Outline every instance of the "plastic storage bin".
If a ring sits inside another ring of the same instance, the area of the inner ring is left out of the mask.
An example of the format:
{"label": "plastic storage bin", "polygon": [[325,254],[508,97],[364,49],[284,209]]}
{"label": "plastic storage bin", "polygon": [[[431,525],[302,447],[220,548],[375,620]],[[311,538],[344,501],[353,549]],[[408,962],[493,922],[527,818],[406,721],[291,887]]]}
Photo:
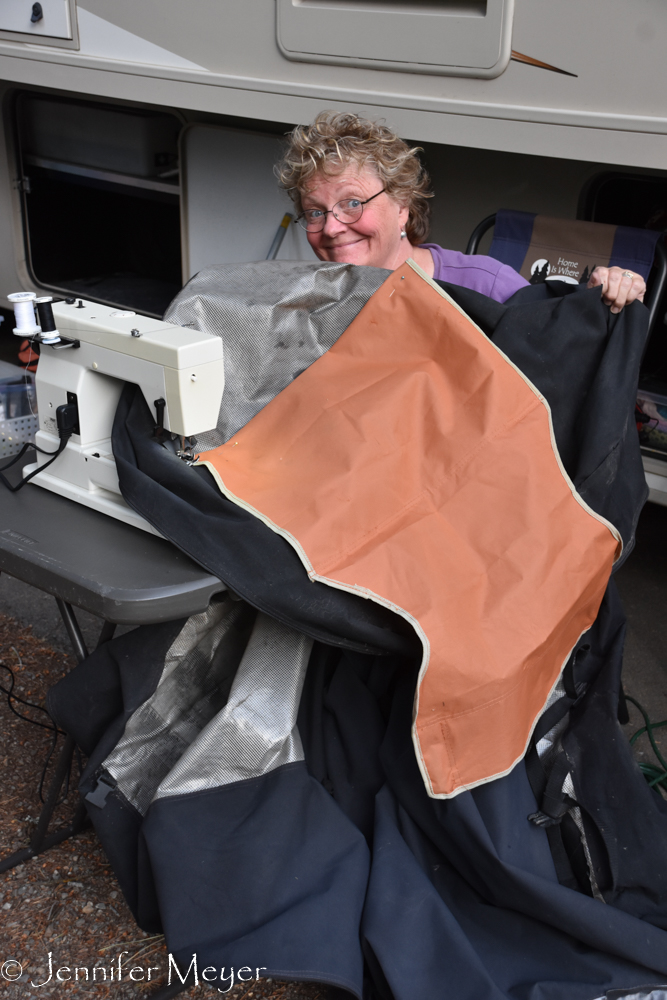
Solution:
{"label": "plastic storage bin", "polygon": [[177,140],[181,122],[172,115],[126,109],[122,111],[39,97],[23,97],[21,104],[22,145],[24,152],[48,160],[79,164],[84,166],[147,178],[154,177],[177,161]]}
{"label": "plastic storage bin", "polygon": [[39,422],[36,410],[35,386],[31,376],[21,374],[21,377],[0,378],[0,458],[7,458],[16,454],[26,442],[34,441],[35,434],[39,427]]}

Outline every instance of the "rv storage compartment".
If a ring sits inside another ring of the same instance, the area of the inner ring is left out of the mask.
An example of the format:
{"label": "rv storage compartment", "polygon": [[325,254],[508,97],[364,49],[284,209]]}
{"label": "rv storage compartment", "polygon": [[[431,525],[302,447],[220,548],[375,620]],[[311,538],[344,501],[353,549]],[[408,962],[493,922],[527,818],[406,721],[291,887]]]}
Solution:
{"label": "rv storage compartment", "polygon": [[112,108],[23,96],[21,101],[22,147],[25,154],[43,161],[60,161],[140,177],[157,177],[170,167],[174,167],[177,160],[177,140],[180,124],[176,118],[167,114],[136,112],[129,109],[120,111]]}
{"label": "rv storage compartment", "polygon": [[39,425],[37,411],[35,387],[33,375],[25,372],[17,366],[0,361],[0,459],[8,458],[17,453],[27,441],[33,441]]}
{"label": "rv storage compartment", "polygon": [[180,220],[180,192],[178,162],[179,119],[171,115],[23,94],[16,100],[28,258],[34,279],[39,285],[58,292],[74,294],[160,316],[181,286]]}

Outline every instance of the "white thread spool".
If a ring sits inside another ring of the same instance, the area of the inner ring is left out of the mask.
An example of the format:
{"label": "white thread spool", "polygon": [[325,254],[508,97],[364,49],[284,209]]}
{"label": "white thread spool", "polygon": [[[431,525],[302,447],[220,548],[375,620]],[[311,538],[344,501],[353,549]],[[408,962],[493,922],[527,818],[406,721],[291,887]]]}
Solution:
{"label": "white thread spool", "polygon": [[34,303],[36,299],[35,293],[29,292],[18,292],[9,294],[8,298],[13,304],[15,314],[16,326],[13,331],[15,335],[25,337],[30,337],[40,333],[40,328],[36,323],[34,308]]}

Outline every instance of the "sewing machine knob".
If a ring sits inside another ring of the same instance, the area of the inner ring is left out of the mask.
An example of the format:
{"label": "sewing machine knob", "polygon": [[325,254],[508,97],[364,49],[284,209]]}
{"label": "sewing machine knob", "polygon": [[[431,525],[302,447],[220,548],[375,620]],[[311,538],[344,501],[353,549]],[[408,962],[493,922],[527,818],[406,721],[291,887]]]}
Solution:
{"label": "sewing machine knob", "polygon": [[190,377],[192,382],[196,382],[197,380],[197,375],[193,373]]}

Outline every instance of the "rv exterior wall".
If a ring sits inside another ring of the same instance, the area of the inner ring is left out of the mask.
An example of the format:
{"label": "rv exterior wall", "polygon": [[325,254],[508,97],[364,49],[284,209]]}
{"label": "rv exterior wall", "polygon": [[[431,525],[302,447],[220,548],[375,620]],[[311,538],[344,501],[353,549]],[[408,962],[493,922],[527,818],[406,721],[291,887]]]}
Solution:
{"label": "rv exterior wall", "polygon": [[[78,50],[0,39],[0,77],[20,83],[127,100],[270,121],[292,122],[309,120],[322,106],[345,107],[388,120],[402,134],[416,140],[661,169],[667,161],[667,120],[664,109],[667,9],[653,0],[634,0],[631,18],[623,0],[561,0],[557,5],[515,0],[512,12],[512,49],[574,76],[513,61],[494,80],[410,72],[396,60],[396,70],[292,61],[279,48],[275,0],[193,0],[188,4],[173,0],[85,0],[77,6]],[[411,50],[424,34],[428,17],[447,17],[448,4],[402,4],[374,2],[372,23],[380,37],[390,16],[402,9]],[[337,18],[354,17],[369,3],[284,0],[296,8],[336,9]],[[501,8],[489,0],[485,8],[487,18]],[[483,23],[486,19],[473,11],[467,21]],[[352,19],[350,35],[358,43]]]}
{"label": "rv exterior wall", "polygon": [[[394,41],[374,38],[374,52],[394,58],[394,69],[352,65],[362,48],[357,37],[346,65],[285,57],[274,0],[193,0],[188,5],[176,0],[68,0],[75,48],[63,48],[35,36],[27,46],[19,33],[0,30],[0,92],[3,101],[4,142],[0,143],[0,205],[10,223],[0,234],[0,291],[36,287],[26,262],[20,187],[14,144],[13,93],[18,90],[100,102],[114,109],[141,107],[178,115],[181,120],[278,133],[326,108],[345,109],[385,120],[404,137],[423,146],[434,185],[432,240],[462,250],[473,227],[486,215],[503,206],[574,217],[582,184],[608,166],[664,174],[667,167],[667,119],[664,108],[667,38],[667,5],[635,0],[631,19],[622,0],[562,0],[557,4],[502,0],[425,0],[421,3],[373,0],[281,0],[282,13],[333,12],[342,19],[372,7],[373,18],[362,22],[381,31],[397,13],[404,17],[412,60],[429,18],[458,16],[480,23],[502,10],[504,28],[512,18],[511,48],[566,73],[511,60],[492,80],[456,75],[456,66],[442,64],[439,72],[407,72]],[[509,36],[498,37],[498,59]],[[468,62],[485,47],[469,48]],[[205,165],[207,175],[215,175],[214,165]]]}
{"label": "rv exterior wall", "polygon": [[8,98],[14,88],[0,81],[0,101],[2,128],[3,135],[0,144],[0,213],[5,223],[0,229],[0,302],[4,308],[9,308],[9,303],[6,297],[11,291],[21,288],[27,290],[39,290],[30,275],[26,257],[26,245],[24,237],[21,196],[21,180],[17,165],[12,102]]}
{"label": "rv exterior wall", "polygon": [[[510,207],[566,217],[575,217],[581,188],[589,178],[607,168],[605,163],[520,154],[423,142],[425,162],[432,177],[436,197],[432,201],[432,241],[463,251],[472,230],[481,219],[501,207]],[[5,219],[12,221],[0,231],[0,292],[19,288],[39,290],[40,286],[31,277],[26,260],[18,163],[14,148],[14,117],[16,87],[6,82],[0,90],[5,112],[4,143],[0,143],[0,204]],[[216,218],[216,204],[225,186],[221,180],[238,171],[239,163],[224,163],[225,148],[184,141],[193,128],[185,128],[182,135],[183,164],[190,179],[181,186],[185,192],[195,180],[198,185],[195,205],[208,205],[211,218]],[[184,280],[190,276],[192,270],[223,259],[220,248],[214,252],[215,236],[209,223],[194,234],[193,218],[186,213],[182,227]],[[208,127],[202,134],[227,132],[233,119],[197,114],[190,110],[166,109],[186,122],[205,122]],[[268,223],[267,248],[282,215],[283,207],[277,201]],[[289,233],[280,256],[289,258],[299,254],[294,238],[300,233]],[[250,131],[232,130],[240,138],[261,135],[264,122],[244,123],[255,126]],[[109,108],[118,111],[137,109],[136,103],[108,101]],[[271,199],[279,195],[268,167],[264,183],[272,189],[265,194]],[[286,126],[275,128],[273,138],[264,133],[268,145],[278,151],[278,137]],[[32,89],[32,93],[54,97],[72,96],[60,92]],[[227,156],[236,156],[242,147],[236,141],[229,146]],[[197,246],[189,245],[196,236]],[[264,256],[257,249],[253,256]]]}

